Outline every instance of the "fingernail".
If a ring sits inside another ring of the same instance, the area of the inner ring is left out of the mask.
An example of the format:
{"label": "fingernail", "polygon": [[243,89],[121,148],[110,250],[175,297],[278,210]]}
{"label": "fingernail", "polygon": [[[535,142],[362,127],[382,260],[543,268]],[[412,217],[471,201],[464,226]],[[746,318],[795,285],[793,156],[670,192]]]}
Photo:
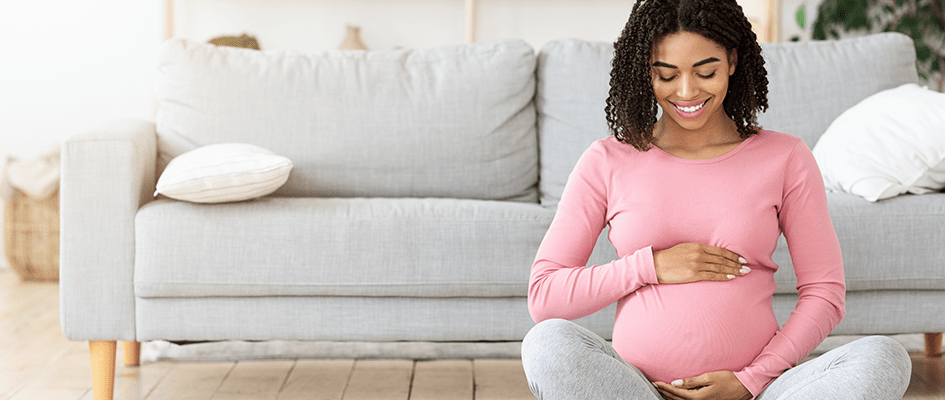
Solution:
{"label": "fingernail", "polygon": [[747,274],[751,272],[751,269],[748,267],[742,267],[739,272],[742,274]]}
{"label": "fingernail", "polygon": [[739,257],[738,261],[742,264],[746,264],[747,262],[747,260],[742,257]]}
{"label": "fingernail", "polygon": [[683,385],[684,381],[681,379],[677,380],[676,380],[672,382],[671,381],[671,385],[676,386],[678,387]]}
{"label": "fingernail", "polygon": [[727,278],[729,279],[733,279],[737,276],[733,275],[727,275]]}

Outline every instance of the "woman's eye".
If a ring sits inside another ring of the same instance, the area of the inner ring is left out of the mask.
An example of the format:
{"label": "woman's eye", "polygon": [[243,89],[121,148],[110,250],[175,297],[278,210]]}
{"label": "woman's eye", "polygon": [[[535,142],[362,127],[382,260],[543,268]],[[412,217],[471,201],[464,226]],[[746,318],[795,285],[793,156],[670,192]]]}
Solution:
{"label": "woman's eye", "polygon": [[717,72],[712,72],[711,74],[705,75],[700,75],[698,76],[705,79],[709,79],[714,77],[716,73]]}
{"label": "woman's eye", "polygon": [[673,80],[674,78],[675,80],[675,76],[672,76],[668,78],[664,78],[663,76],[659,76],[659,79],[664,82],[668,82]]}

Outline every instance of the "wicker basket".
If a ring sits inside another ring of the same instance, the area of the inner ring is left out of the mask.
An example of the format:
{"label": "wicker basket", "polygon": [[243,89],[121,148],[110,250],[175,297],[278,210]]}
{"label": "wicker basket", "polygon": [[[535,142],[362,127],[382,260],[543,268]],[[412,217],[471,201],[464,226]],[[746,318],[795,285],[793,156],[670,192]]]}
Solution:
{"label": "wicker basket", "polygon": [[5,231],[4,250],[9,266],[25,280],[38,281],[58,281],[59,273],[59,196],[58,192],[46,199],[37,200],[29,197],[16,190],[15,194],[4,201]]}

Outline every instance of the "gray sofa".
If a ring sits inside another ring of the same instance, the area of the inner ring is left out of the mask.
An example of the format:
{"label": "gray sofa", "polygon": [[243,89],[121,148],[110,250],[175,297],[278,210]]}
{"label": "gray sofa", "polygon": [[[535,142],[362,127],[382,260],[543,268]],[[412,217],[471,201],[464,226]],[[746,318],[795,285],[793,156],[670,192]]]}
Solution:
{"label": "gray sofa", "polygon": [[[602,112],[609,79],[610,43],[558,40],[536,52],[522,41],[512,40],[420,50],[307,54],[224,48],[172,39],[160,47],[157,122],[122,121],[70,138],[62,148],[61,215],[61,317],[63,332],[69,339],[107,344],[116,341],[302,340],[336,343],[332,356],[360,357],[366,343],[405,357],[516,356],[518,342],[533,325],[525,301],[530,267],[574,162],[591,142],[609,135]],[[945,306],[945,194],[910,195],[873,203],[848,194],[830,193],[830,210],[843,250],[848,288],[846,317],[834,334],[932,333],[945,331]],[[763,44],[770,79],[770,110],[758,118],[763,127],[800,136],[810,147],[837,115],[873,93],[918,80],[911,40],[896,33],[832,42]],[[272,195],[252,201],[206,205],[153,197],[156,179],[170,158],[199,146],[226,142],[252,143],[291,159],[295,166],[287,183]],[[773,258],[781,265],[773,305],[783,323],[797,300],[787,246],[782,242]],[[613,306],[579,322],[609,338],[614,313]],[[604,233],[588,264],[609,262],[616,256]]]}

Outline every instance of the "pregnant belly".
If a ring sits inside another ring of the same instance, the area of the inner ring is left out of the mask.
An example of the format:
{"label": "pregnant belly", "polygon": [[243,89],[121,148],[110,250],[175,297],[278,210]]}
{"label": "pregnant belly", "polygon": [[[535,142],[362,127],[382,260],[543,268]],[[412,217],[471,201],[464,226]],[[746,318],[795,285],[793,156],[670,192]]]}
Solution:
{"label": "pregnant belly", "polygon": [[613,337],[614,349],[627,361],[641,370],[650,380],[666,382],[720,370],[737,371],[749,365],[761,352],[779,328],[772,309],[771,298],[774,288],[771,274],[757,271],[727,282],[700,282],[672,285],[655,285],[644,287],[619,302]]}

